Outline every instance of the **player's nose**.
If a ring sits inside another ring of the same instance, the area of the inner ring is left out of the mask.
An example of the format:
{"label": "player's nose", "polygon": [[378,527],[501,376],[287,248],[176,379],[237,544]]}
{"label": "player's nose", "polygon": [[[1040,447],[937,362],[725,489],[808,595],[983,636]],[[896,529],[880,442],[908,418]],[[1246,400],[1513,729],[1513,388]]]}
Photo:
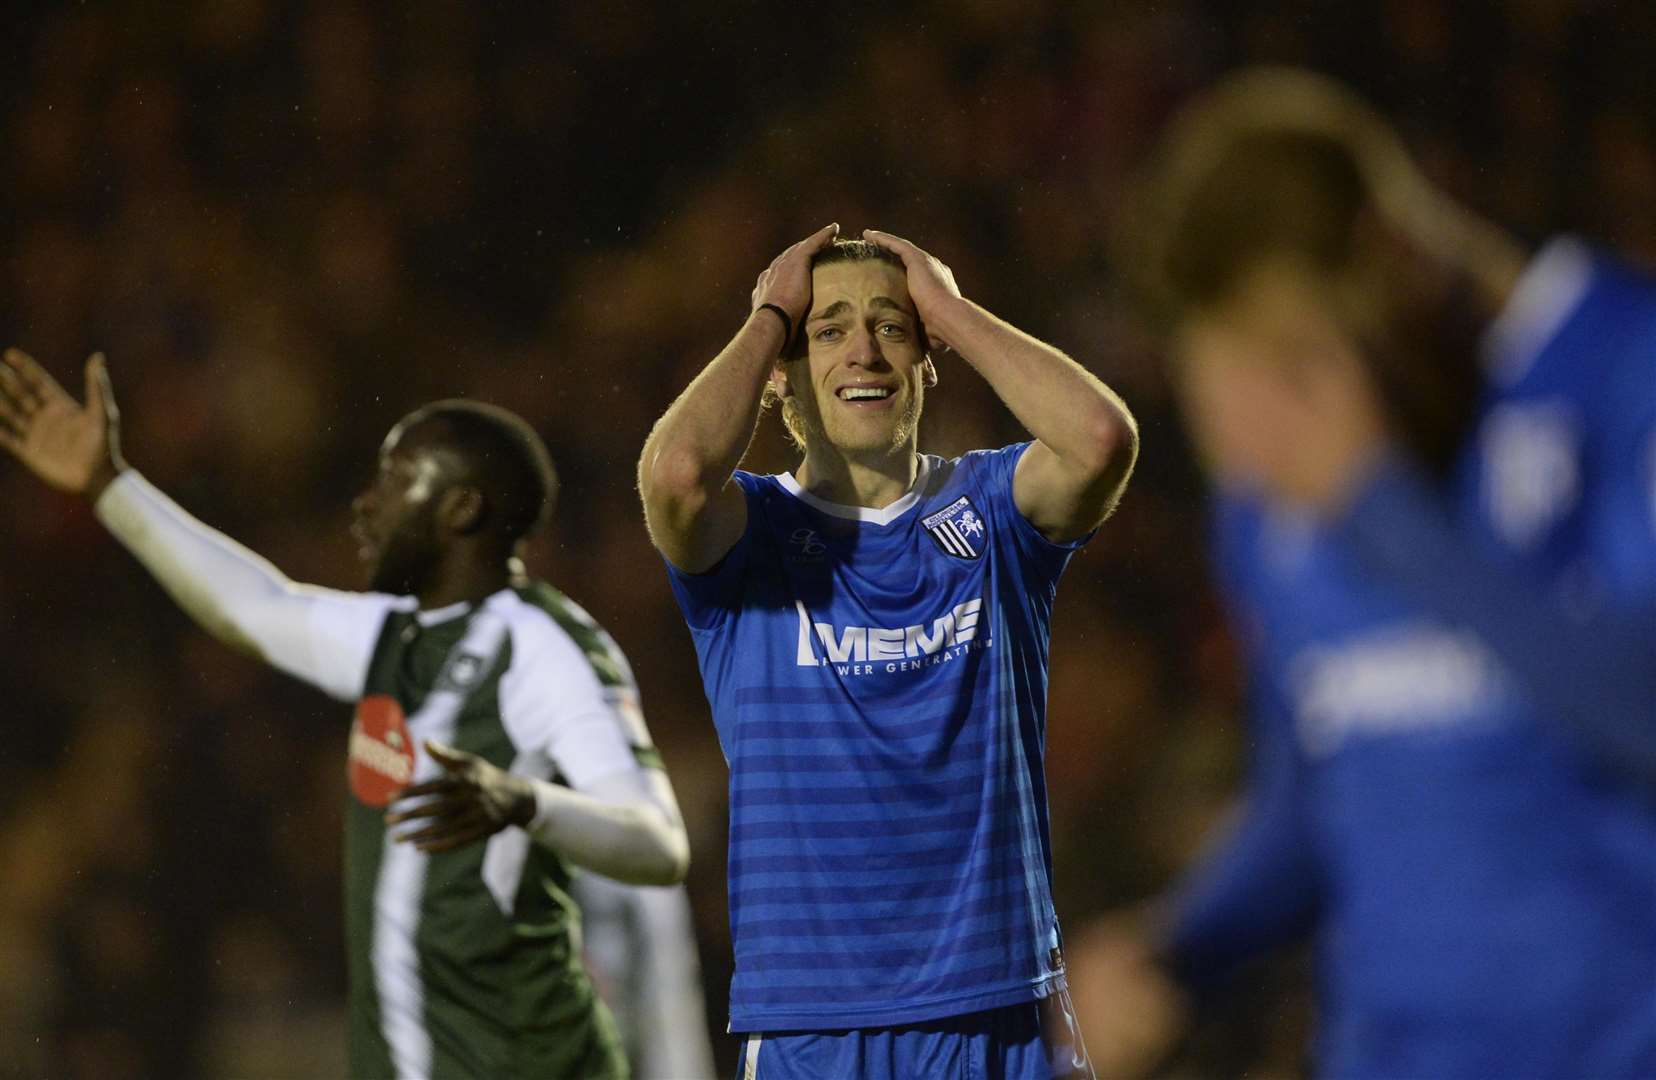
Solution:
{"label": "player's nose", "polygon": [[879,340],[870,327],[863,327],[856,334],[852,343],[851,362],[867,367],[884,364],[885,359]]}

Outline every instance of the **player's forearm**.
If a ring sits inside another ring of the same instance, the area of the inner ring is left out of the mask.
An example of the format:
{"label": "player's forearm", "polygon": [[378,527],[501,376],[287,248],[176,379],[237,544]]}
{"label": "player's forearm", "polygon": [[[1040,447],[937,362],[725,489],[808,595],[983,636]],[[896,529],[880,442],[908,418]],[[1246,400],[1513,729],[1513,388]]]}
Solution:
{"label": "player's forearm", "polygon": [[1257,681],[1251,689],[1251,728],[1253,739],[1248,783],[1241,814],[1221,843],[1213,847],[1173,893],[1155,909],[1150,924],[1154,950],[1163,967],[1192,989],[1213,985],[1249,959],[1306,933],[1321,901],[1322,877],[1308,830],[1309,809],[1304,805],[1306,780],[1298,750],[1278,696],[1269,682]]}
{"label": "player's forearm", "polygon": [[1194,989],[1215,984],[1248,959],[1295,940],[1308,931],[1317,902],[1317,877],[1304,835],[1286,820],[1282,807],[1269,805],[1271,795],[1255,791],[1249,800],[1268,804],[1250,806],[1232,835],[1157,909],[1153,945],[1159,963],[1182,983]]}
{"label": "player's forearm", "polygon": [[1633,614],[1602,610],[1583,615],[1535,585],[1516,579],[1478,554],[1445,517],[1425,480],[1404,463],[1393,459],[1374,476],[1341,524],[1341,530],[1371,575],[1391,582],[1425,609],[1472,630],[1500,659],[1503,667],[1535,704],[1540,720],[1611,769],[1656,786],[1656,723],[1652,722],[1656,690],[1656,610]]}
{"label": "player's forearm", "polygon": [[693,510],[725,487],[752,440],[767,379],[784,343],[781,321],[765,310],[753,313],[733,339],[674,402],[656,424],[646,442],[639,463],[639,486],[653,527],[663,523],[656,519],[676,517],[687,506]]}
{"label": "player's forearm", "polygon": [[265,560],[197,520],[134,471],[128,468],[104,488],[93,506],[100,521],[133,554],[189,616],[220,641],[266,659],[275,651],[275,637],[287,632],[302,633],[303,605],[290,581]]}
{"label": "player's forearm", "polygon": [[969,300],[960,299],[942,312],[933,312],[929,333],[942,339],[979,372],[1022,425],[1060,459],[1082,473],[1098,476],[1114,471],[1125,474],[1137,452],[1137,423],[1123,401],[1105,384],[1059,350],[1015,328]]}
{"label": "player's forearm", "polygon": [[602,875],[630,884],[669,885],[682,881],[689,866],[688,840],[682,825],[657,804],[647,800],[611,802],[541,780],[532,780],[537,813],[526,827],[532,838],[581,866]]}

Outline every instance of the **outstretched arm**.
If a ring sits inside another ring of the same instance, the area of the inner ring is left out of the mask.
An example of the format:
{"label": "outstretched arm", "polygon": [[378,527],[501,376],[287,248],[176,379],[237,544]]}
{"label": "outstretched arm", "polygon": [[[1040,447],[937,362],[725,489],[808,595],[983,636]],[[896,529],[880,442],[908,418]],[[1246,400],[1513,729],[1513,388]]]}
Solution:
{"label": "outstretched arm", "polygon": [[265,560],[199,522],[123,462],[118,450],[118,416],[102,354],[93,355],[86,367],[87,403],[80,405],[29,356],[11,348],[0,365],[0,444],[50,486],[91,499],[100,520],[196,622],[219,640],[254,655],[344,701],[358,696],[368,654],[391,599],[297,586]]}
{"label": "outstretched arm", "polygon": [[1020,458],[1013,481],[1013,497],[1020,511],[1048,538],[1060,542],[1082,537],[1102,522],[1119,500],[1138,454],[1138,425],[1122,400],[1096,377],[1055,348],[1027,335],[962,296],[948,267],[907,240],[877,230],[866,230],[863,237],[898,254],[904,262],[909,290],[932,344],[949,347],[980,373],[1013,414],[1038,441]]}
{"label": "outstretched arm", "polygon": [[[674,402],[656,424],[643,447],[637,478],[653,543],[676,568],[695,574],[713,567],[740,538],[746,526],[746,500],[730,479],[753,437],[767,378],[787,343],[786,330],[797,329],[807,311],[811,294],[810,259],[837,235],[838,225],[830,225],[785,250],[760,276],[753,292],[751,314],[733,339]],[[786,321],[766,305],[782,309]]]}

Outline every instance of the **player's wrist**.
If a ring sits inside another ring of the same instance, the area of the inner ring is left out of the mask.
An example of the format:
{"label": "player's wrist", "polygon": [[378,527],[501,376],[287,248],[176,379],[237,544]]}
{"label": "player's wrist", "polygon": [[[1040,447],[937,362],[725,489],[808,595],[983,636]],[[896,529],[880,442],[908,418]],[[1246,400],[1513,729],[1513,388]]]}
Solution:
{"label": "player's wrist", "polygon": [[105,459],[94,468],[80,494],[90,503],[96,504],[104,493],[126,468],[124,464]]}
{"label": "player's wrist", "polygon": [[539,808],[534,785],[528,780],[508,774],[505,785],[507,797],[504,819],[505,824],[522,828],[528,828],[537,816]]}
{"label": "player's wrist", "polygon": [[756,320],[761,324],[774,326],[778,334],[775,352],[779,355],[786,351],[792,339],[796,320],[783,306],[773,301],[767,300],[755,306],[748,322]]}
{"label": "player's wrist", "polygon": [[927,303],[921,315],[929,336],[937,337],[952,343],[959,341],[968,335],[975,320],[980,322],[987,313],[976,304],[956,294]]}

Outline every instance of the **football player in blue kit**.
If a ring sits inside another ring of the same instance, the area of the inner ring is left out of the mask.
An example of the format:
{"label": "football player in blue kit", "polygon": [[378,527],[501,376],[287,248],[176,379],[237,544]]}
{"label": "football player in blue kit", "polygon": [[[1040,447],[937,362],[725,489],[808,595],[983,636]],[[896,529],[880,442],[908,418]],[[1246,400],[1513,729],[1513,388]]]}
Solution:
{"label": "football player in blue kit", "polygon": [[[730,777],[729,903],[735,955],[729,1030],[745,1036],[739,1075],[753,1078],[1090,1077],[1069,1001],[1053,902],[1043,761],[1049,617],[1060,572],[1118,502],[1137,453],[1136,423],[1118,397],[1078,364],[962,297],[947,266],[909,242],[877,231],[843,242],[832,225],[785,250],[759,278],[745,325],[664,414],[643,448],[639,479],[648,523],[691,631]],[[946,460],[917,452],[917,422],[945,346],[982,375],[1035,440]],[[738,470],[766,400],[777,399],[804,460],[791,473],[763,476]]]}
{"label": "football player in blue kit", "polygon": [[1191,430],[1216,485],[1216,558],[1253,674],[1255,762],[1246,808],[1234,832],[1164,905],[1142,978],[1169,973],[1188,991],[1213,988],[1245,958],[1310,934],[1318,970],[1317,1073],[1345,1078],[1656,1077],[1656,284],[1576,239],[1556,238],[1531,253],[1427,184],[1389,126],[1343,88],[1308,73],[1267,69],[1239,75],[1191,108],[1171,131],[1146,179],[1132,266],[1173,344],[1174,372]]}

